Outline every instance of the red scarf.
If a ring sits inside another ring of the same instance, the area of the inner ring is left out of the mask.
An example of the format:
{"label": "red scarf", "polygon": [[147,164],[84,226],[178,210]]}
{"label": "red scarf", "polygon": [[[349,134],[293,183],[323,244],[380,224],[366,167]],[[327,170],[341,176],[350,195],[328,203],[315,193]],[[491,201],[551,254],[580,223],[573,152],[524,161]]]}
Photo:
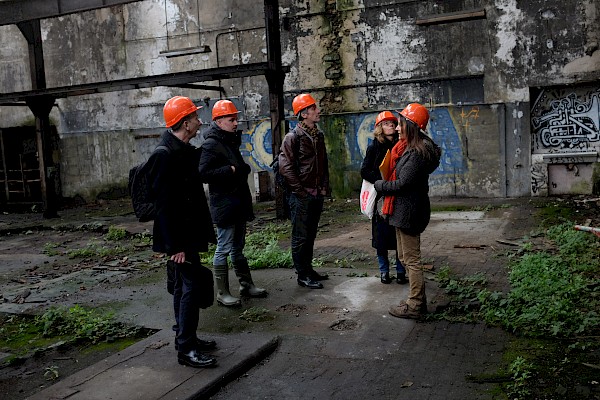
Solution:
{"label": "red scarf", "polygon": [[[391,158],[389,166],[390,170],[388,181],[393,181],[397,179],[396,170],[395,166],[396,166],[398,159],[402,156],[406,149],[407,145],[406,139],[400,139],[395,145],[392,149],[391,154]],[[384,215],[392,215],[394,206],[395,196],[391,195],[387,195],[384,199],[383,209],[382,211]]]}

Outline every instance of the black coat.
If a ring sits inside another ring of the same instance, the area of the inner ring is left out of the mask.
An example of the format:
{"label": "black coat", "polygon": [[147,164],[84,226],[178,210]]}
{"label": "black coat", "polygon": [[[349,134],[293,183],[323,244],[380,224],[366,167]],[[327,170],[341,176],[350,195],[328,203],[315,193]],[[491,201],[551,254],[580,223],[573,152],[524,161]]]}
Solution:
{"label": "black coat", "polygon": [[200,153],[199,149],[180,140],[168,130],[162,136],[159,144],[168,148],[169,152],[161,151],[153,153],[148,162],[151,166],[150,175],[157,214],[153,225],[153,250],[171,255],[181,252],[196,252],[207,251],[209,242],[216,243],[215,233],[203,187],[197,167]]}
{"label": "black coat", "polygon": [[[373,184],[378,180],[382,179],[379,167],[387,152],[394,146],[395,142],[386,140],[382,143],[375,139],[371,143],[368,147],[360,170],[362,178]],[[396,250],[397,246],[396,240],[395,227],[390,226],[387,221],[380,217],[376,210],[371,220],[372,224],[372,247],[381,250]],[[375,202],[382,196],[379,192],[377,194]]]}
{"label": "black coat", "polygon": [[424,136],[425,148],[430,157],[424,157],[413,149],[407,149],[397,162],[395,169],[397,179],[393,181],[386,181],[380,180],[375,183],[375,189],[385,195],[395,195],[393,214],[389,217],[389,224],[399,228],[404,232],[411,235],[416,235],[423,232],[429,223],[431,210],[428,193],[429,189],[428,181],[430,175],[439,165],[441,150],[432,140]]}
{"label": "black coat", "polygon": [[[209,187],[210,206],[213,222],[222,227],[229,226],[242,221],[250,221],[254,219],[252,198],[247,180],[251,169],[249,165],[245,163],[239,149],[241,142],[241,132],[234,133],[223,131],[213,122],[210,128],[205,134],[205,139],[201,146],[202,150],[198,167],[202,181],[208,183]],[[230,167],[235,166],[235,174]]]}

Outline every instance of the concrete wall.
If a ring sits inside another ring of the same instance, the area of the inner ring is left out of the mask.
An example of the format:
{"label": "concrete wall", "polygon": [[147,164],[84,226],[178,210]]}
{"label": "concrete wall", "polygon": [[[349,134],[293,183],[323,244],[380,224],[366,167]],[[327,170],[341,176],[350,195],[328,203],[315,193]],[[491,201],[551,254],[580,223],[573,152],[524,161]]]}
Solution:
{"label": "concrete wall", "polygon": [[[600,8],[595,0],[536,0],[525,2],[513,0],[367,0],[307,1],[280,0],[283,64],[291,67],[285,81],[287,111],[295,94],[309,90],[317,99],[324,115],[321,126],[327,135],[335,194],[341,197],[354,196],[361,186],[358,172],[377,111],[401,109],[409,102],[422,102],[433,111],[428,133],[444,148],[443,165],[431,177],[433,195],[499,197],[591,192],[599,174],[593,172],[598,162],[598,103],[592,100],[600,87]],[[263,3],[235,0],[145,0],[140,2],[41,21],[48,87],[94,82],[266,61]],[[50,116],[61,138],[61,165],[62,195],[91,199],[112,188],[125,187],[128,169],[145,158],[162,131],[162,105],[172,95],[185,95],[206,106],[200,116],[208,121],[210,107],[219,97],[232,98],[240,110],[245,135],[243,152],[254,171],[267,170],[271,160],[268,91],[264,76],[203,83],[223,87],[225,92],[171,88],[155,88],[59,99]],[[0,90],[4,93],[31,89],[26,42],[15,25],[0,27]],[[564,104],[571,92],[576,95],[569,110],[590,114],[572,121],[573,129],[584,125],[585,145],[565,146],[539,141],[543,127],[533,122],[555,112],[552,104]],[[0,107],[0,129],[32,124],[33,119],[27,107]],[[420,23],[434,16],[450,16],[475,10],[485,10],[485,18],[436,24]],[[206,50],[175,58],[168,55],[191,48]],[[564,153],[573,158],[563,158],[555,154]]]}

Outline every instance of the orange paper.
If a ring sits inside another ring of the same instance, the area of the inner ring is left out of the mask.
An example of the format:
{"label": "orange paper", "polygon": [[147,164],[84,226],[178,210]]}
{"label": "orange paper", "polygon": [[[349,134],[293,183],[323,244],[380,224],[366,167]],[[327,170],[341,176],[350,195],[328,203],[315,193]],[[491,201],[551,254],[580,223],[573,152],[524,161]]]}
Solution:
{"label": "orange paper", "polygon": [[388,150],[382,162],[379,167],[380,172],[382,177],[384,180],[388,180],[390,173],[391,152]]}

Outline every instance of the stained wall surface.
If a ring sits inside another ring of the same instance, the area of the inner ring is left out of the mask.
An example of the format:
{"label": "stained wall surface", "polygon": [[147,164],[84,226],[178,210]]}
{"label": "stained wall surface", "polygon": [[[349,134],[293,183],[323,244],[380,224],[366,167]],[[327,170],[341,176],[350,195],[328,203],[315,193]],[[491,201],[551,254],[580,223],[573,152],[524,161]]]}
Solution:
{"label": "stained wall surface", "polygon": [[[354,197],[360,187],[359,170],[376,114],[382,110],[399,110],[412,101],[423,103],[432,111],[428,132],[444,149],[442,166],[431,177],[432,195],[488,197],[552,195],[562,193],[592,193],[598,182],[600,61],[600,8],[595,0],[536,0],[525,2],[514,0],[327,0],[279,0],[283,64],[289,67],[284,86],[286,111],[292,126],[291,99],[300,92],[310,92],[317,99],[323,115],[321,126],[327,136],[335,196]],[[235,0],[146,0],[138,2],[41,21],[47,86],[54,87],[267,61],[263,3]],[[162,106],[170,96],[185,95],[204,106],[199,115],[208,122],[212,104],[220,98],[231,98],[238,106],[244,132],[243,153],[254,171],[268,170],[272,155],[267,82],[263,76],[202,83],[222,87],[224,92],[160,87],[58,99],[50,117],[60,136],[62,196],[90,199],[126,185],[128,169],[148,155],[163,129]],[[31,90],[27,44],[17,27],[0,26],[0,93]],[[0,108],[0,129],[31,126],[34,118],[26,107],[4,106]]]}

